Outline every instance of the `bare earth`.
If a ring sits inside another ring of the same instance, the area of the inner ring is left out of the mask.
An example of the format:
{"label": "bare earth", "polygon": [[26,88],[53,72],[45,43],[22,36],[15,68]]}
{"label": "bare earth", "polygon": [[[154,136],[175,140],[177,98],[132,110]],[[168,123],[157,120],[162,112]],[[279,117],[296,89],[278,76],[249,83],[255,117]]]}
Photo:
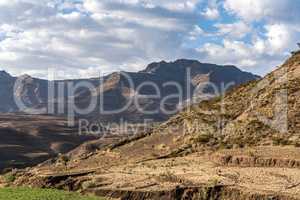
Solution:
{"label": "bare earth", "polygon": [[[141,161],[144,159],[130,158],[122,158],[122,154],[115,150],[99,152],[95,155],[82,160],[75,159],[69,162],[67,166],[62,166],[58,164],[53,168],[46,165],[33,169],[20,179],[18,184],[23,184],[22,181],[28,182],[35,186],[41,187],[50,185],[55,187],[73,190],[79,189],[82,193],[92,193],[101,196],[111,197],[125,199],[131,194],[131,199],[159,199],[163,194],[165,199],[173,199],[173,195],[178,195],[179,187],[183,191],[182,195],[186,195],[189,200],[201,191],[205,190],[210,191],[211,195],[223,195],[225,200],[226,198],[245,199],[268,199],[272,197],[280,199],[299,199],[300,195],[300,160],[299,149],[292,147],[259,147],[246,149],[226,150],[215,152],[202,152],[195,153],[182,157],[178,157],[162,159],[152,159],[148,161]],[[285,153],[289,155],[287,159],[284,155]]]}

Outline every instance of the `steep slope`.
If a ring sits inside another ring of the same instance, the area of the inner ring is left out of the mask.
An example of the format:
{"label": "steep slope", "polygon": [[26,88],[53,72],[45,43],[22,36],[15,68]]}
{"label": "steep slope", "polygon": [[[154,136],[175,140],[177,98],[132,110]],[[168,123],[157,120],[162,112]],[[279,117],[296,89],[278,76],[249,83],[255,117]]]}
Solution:
{"label": "steep slope", "polygon": [[13,102],[15,102],[19,101],[23,104],[17,105],[16,106],[16,111],[24,112],[28,112],[32,110],[33,109],[41,108],[41,113],[45,113],[46,112],[46,108],[44,108],[45,105],[47,101],[48,89],[48,81],[39,79],[33,78],[28,75],[25,75],[18,77],[15,79],[13,91],[12,91],[15,98]]}
{"label": "steep slope", "polygon": [[12,102],[14,102],[13,99],[13,90],[15,78],[11,76],[6,72],[4,71],[0,71],[0,93],[1,97],[0,102],[0,111],[3,112],[8,112],[15,111],[16,107],[15,106]]}
{"label": "steep slope", "polygon": [[151,131],[144,133],[110,146],[83,156],[72,152],[67,155],[70,160],[64,165],[60,165],[61,161],[58,158],[56,164],[44,164],[20,174],[15,184],[20,185],[30,182],[32,186],[45,187],[55,187],[73,190],[78,190],[103,196],[126,199],[236,199],[265,199],[299,199],[300,194],[299,185],[300,172],[299,141],[299,109],[300,53],[295,54],[276,70],[260,80],[254,81],[228,92],[224,98],[215,98],[190,107]]}

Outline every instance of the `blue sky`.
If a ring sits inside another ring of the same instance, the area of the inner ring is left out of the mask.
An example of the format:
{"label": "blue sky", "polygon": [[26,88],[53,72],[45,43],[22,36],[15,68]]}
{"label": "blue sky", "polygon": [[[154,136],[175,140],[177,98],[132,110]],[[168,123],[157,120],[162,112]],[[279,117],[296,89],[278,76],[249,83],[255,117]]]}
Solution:
{"label": "blue sky", "polygon": [[150,62],[163,60],[172,61],[181,58],[197,59],[201,62],[207,62],[219,64],[233,64],[245,70],[261,75],[268,73],[288,57],[290,51],[296,49],[296,43],[300,41],[300,0],[158,0],[0,0],[0,68],[14,75],[27,74],[42,78],[47,78],[48,69],[55,69],[59,74],[59,78],[72,78],[96,76],[100,71],[108,73],[116,70],[137,71],[142,69]]}

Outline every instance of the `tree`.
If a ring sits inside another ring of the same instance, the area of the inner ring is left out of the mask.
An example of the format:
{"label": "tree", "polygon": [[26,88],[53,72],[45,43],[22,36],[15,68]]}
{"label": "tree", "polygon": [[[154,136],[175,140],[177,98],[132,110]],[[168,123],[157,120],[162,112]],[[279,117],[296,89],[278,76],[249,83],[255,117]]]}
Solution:
{"label": "tree", "polygon": [[[291,54],[294,55],[300,53],[300,49],[298,50],[296,51],[292,51]],[[300,48],[300,44],[300,43],[297,43],[298,47]]]}

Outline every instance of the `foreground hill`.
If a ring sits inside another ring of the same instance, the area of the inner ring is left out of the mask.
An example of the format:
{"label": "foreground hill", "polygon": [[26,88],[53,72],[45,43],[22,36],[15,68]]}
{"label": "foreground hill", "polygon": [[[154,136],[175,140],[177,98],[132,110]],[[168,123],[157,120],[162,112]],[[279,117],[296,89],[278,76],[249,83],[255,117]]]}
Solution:
{"label": "foreground hill", "polygon": [[[116,113],[104,115],[99,112],[100,103],[98,103],[95,109],[88,114],[82,117],[110,122],[115,121],[119,122],[122,119],[132,122],[143,122],[144,119],[150,119],[156,121],[163,121],[170,117],[159,109],[163,99],[172,94],[178,94],[178,89],[174,86],[165,86],[166,83],[173,82],[178,84],[183,93],[182,95],[183,101],[188,101],[192,99],[187,95],[189,91],[192,97],[198,85],[210,82],[215,85],[220,93],[222,85],[232,83],[230,86],[232,87],[260,78],[250,73],[244,72],[233,66],[220,66],[212,64],[201,63],[194,60],[185,60],[183,59],[168,63],[163,61],[161,62],[149,64],[144,71],[136,72],[116,72],[101,78],[94,78],[82,80],[64,80],[51,82],[56,92],[53,97],[48,96],[48,81],[34,78],[27,75],[19,77],[13,77],[4,71],[0,72],[0,93],[2,98],[0,100],[0,112],[24,112],[29,111],[33,112],[38,108],[40,113],[49,113],[47,102],[54,102],[55,108],[52,114],[61,115],[66,115],[67,111],[67,103],[62,103],[62,101],[67,102],[69,97],[74,97],[76,105],[81,108],[87,108],[92,97],[99,100],[101,95],[104,101],[103,108],[107,111],[114,111],[123,107],[135,97],[139,95],[139,106],[144,110],[148,111],[159,110],[154,114],[150,114],[146,115],[143,111],[139,110],[135,104],[131,103],[124,111]],[[75,85],[81,82],[87,82],[95,87],[92,92],[86,88],[81,87],[73,93],[69,94],[67,90],[67,85]],[[163,102],[165,109],[174,111],[180,102],[177,97]],[[146,82],[155,84],[158,88],[161,94],[159,98],[147,97],[146,95],[154,95],[158,93],[152,86],[148,86],[139,87]],[[14,97],[20,98],[26,107],[19,107],[15,104]],[[65,90],[59,98],[57,95],[58,85],[63,85]],[[57,106],[60,103],[66,107],[59,113]],[[205,93],[212,93],[212,88],[207,87],[202,91]],[[189,69],[191,73],[191,84],[187,80],[187,73]],[[129,84],[132,80],[132,85]]]}
{"label": "foreground hill", "polygon": [[12,184],[21,185],[30,185],[38,187],[55,187],[60,189],[79,190],[85,193],[93,193],[97,195],[126,199],[258,199],[277,199],[281,200],[300,199],[300,186],[299,127],[300,117],[299,109],[300,53],[294,55],[275,71],[269,74],[261,80],[249,83],[231,91],[222,98],[218,98],[195,105],[183,112],[173,117],[168,121],[153,130],[96,151],[83,154],[79,151],[82,147],[66,155],[70,160],[64,163],[60,157],[53,163],[45,163],[29,170],[15,173],[17,180]]}

